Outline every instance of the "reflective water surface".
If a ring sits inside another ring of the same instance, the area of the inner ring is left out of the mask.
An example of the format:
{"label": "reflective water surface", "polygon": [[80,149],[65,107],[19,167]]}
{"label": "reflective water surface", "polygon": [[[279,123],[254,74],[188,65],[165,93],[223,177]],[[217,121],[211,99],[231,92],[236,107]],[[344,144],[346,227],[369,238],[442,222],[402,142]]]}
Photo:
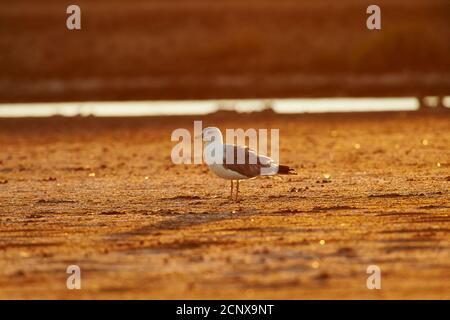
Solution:
{"label": "reflective water surface", "polygon": [[[388,111],[401,111],[418,110],[419,104],[415,97],[408,98],[331,98],[309,99],[266,99],[260,100],[256,99],[183,101],[136,101],[114,102],[73,102],[51,103],[26,103],[0,104],[0,117],[45,117],[57,115],[66,116],[86,116],[90,115],[97,116],[145,116],[168,115],[199,115],[211,113],[220,110],[234,110],[238,112],[245,112],[260,111],[269,107],[278,113],[298,113],[345,112]],[[449,106],[450,97],[446,97],[445,104]]]}

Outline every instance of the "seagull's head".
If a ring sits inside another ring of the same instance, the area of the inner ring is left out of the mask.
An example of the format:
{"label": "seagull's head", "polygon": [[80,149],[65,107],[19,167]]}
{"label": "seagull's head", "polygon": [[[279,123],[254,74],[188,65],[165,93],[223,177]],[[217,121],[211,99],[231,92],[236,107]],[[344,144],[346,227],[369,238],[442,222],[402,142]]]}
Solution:
{"label": "seagull's head", "polygon": [[223,139],[222,134],[219,128],[215,127],[206,127],[208,128],[203,129],[203,141],[207,142],[214,142],[212,141],[223,143]]}

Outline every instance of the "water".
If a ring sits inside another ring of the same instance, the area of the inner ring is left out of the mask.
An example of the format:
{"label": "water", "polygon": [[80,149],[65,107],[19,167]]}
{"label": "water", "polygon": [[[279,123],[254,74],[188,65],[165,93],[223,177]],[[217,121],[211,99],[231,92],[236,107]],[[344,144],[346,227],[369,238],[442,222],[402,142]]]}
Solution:
{"label": "water", "polygon": [[[257,99],[182,101],[137,101],[115,102],[73,102],[51,103],[32,103],[0,104],[0,117],[47,117],[56,115],[65,116],[87,116],[91,115],[102,117],[137,116],[178,115],[202,115],[214,112],[220,109],[231,110],[242,112],[260,111],[269,105],[278,113],[284,114],[289,113],[302,113],[345,112],[410,111],[417,110],[419,106],[417,98],[412,97],[408,98],[343,98],[309,99]],[[450,97],[446,97],[445,102],[448,107],[450,103]]]}

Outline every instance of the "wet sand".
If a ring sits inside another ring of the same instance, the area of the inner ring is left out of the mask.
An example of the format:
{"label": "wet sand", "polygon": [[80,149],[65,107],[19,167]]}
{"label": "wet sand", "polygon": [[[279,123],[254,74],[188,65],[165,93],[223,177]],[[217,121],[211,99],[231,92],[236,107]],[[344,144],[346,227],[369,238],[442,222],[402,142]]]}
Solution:
{"label": "wet sand", "polygon": [[[225,114],[203,117],[204,125],[216,125],[222,128],[280,128],[281,161],[297,169],[299,176],[255,179],[241,183],[241,200],[236,203],[228,200],[228,182],[215,177],[204,165],[172,165],[170,158],[172,129],[182,127],[192,129],[193,118],[96,118],[0,119],[0,299],[30,298],[94,299],[127,298],[151,299],[282,298],[293,299],[338,298],[385,299],[392,298],[450,298],[450,113],[416,113],[412,112],[344,115],[241,115]],[[81,266],[82,290],[66,290],[66,268],[70,265]],[[366,268],[371,265],[380,266],[382,275],[382,290],[368,290]]]}

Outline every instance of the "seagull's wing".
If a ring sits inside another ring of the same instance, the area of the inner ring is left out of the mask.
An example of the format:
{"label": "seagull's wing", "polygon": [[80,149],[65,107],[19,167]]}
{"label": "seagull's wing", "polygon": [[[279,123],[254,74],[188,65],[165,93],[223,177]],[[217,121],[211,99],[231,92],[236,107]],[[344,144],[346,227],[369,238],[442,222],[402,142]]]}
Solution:
{"label": "seagull's wing", "polygon": [[223,165],[225,168],[239,173],[247,177],[252,178],[261,175],[261,169],[265,168],[269,168],[273,164],[273,160],[268,157],[264,156],[260,156],[254,151],[245,146],[239,146],[235,145],[225,144],[224,146]]}

